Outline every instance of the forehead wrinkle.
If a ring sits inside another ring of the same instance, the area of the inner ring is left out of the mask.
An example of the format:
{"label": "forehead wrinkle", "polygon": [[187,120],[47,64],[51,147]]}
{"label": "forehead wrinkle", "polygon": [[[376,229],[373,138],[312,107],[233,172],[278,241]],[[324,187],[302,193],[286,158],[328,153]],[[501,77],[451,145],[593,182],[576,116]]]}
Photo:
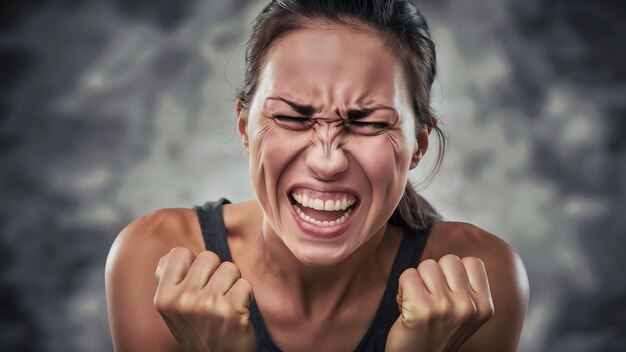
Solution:
{"label": "forehead wrinkle", "polygon": [[333,88],[331,87],[324,89],[317,87],[307,87],[299,86],[289,92],[290,87],[284,87],[279,90],[275,89],[279,92],[270,92],[266,100],[272,100],[288,106],[291,105],[286,100],[298,105],[311,107],[313,111],[310,115],[323,114],[321,115],[328,114],[328,106],[332,105],[332,96]]}
{"label": "forehead wrinkle", "polygon": [[[298,113],[307,117],[317,119],[323,120],[329,123],[341,120],[354,120],[368,117],[379,113],[379,111],[387,111],[394,115],[394,121],[400,120],[400,116],[399,111],[395,108],[393,103],[375,103],[376,98],[370,97],[366,103],[362,101],[349,102],[347,103],[343,102],[335,104],[331,107],[325,107],[326,104],[320,104],[310,103],[301,99],[286,98],[277,94],[266,96],[261,113],[273,115],[275,114],[273,107],[277,104],[281,104]],[[313,112],[305,111],[310,108]],[[332,109],[332,113],[326,112]],[[379,99],[383,101],[388,99]],[[288,96],[291,94],[283,94]]]}
{"label": "forehead wrinkle", "polygon": [[[348,113],[352,110],[366,110],[370,109],[379,110],[387,110],[393,113],[398,118],[402,115],[399,110],[406,110],[396,108],[399,103],[406,103],[406,99],[400,99],[398,90],[402,91],[403,85],[396,80],[403,78],[396,76],[394,84],[388,97],[377,94],[372,94],[370,89],[357,93],[357,89],[340,89],[348,93],[342,98],[339,93],[333,97],[333,87],[328,87],[327,89],[313,88],[318,94],[314,92],[309,92],[303,93],[302,90],[296,91],[300,97],[294,97],[293,92],[270,93],[265,100],[263,105],[268,107],[274,105],[273,101],[279,104],[283,104],[290,109],[302,113],[303,111],[296,109],[283,99],[305,107],[312,107],[313,113],[304,113],[306,117],[316,118],[333,121],[338,118],[347,119]],[[370,114],[376,114],[375,110]]]}
{"label": "forehead wrinkle", "polygon": [[[327,104],[316,102],[309,103],[305,101],[307,99],[298,99],[286,98],[278,94],[269,95],[265,100],[264,105],[268,111],[272,112],[273,110],[271,107],[275,104],[283,104],[291,109],[308,117],[331,120],[336,120],[336,117],[342,117],[337,112],[339,108],[334,108],[334,114],[328,110],[332,109],[325,106],[332,104]],[[310,114],[293,107],[291,103],[294,105],[300,105],[304,108],[311,108],[312,112]],[[290,94],[284,94],[288,96]]]}
{"label": "forehead wrinkle", "polygon": [[[307,90],[323,103],[329,103],[335,98],[340,98],[350,101],[358,101],[365,97],[375,94],[376,87],[380,87],[381,80],[388,82],[390,70],[380,70],[380,65],[384,64],[387,68],[393,70],[393,66],[398,66],[398,60],[385,50],[385,39],[379,36],[375,36],[377,40],[368,39],[365,43],[367,48],[371,47],[378,52],[374,59],[367,59],[369,66],[362,66],[365,71],[353,70],[356,64],[360,68],[364,63],[360,61],[353,63],[347,63],[346,70],[342,69],[339,74],[354,72],[361,74],[356,82],[348,77],[338,77],[334,76],[324,81],[317,81],[314,86],[306,86],[306,80],[299,80],[306,78],[298,67],[293,54],[294,46],[298,48],[310,48],[310,46],[304,46],[298,41],[293,42],[296,35],[304,36],[307,40],[315,30],[310,28],[304,28],[285,36],[281,42],[273,47],[269,57],[273,57],[275,51],[281,54],[277,57],[281,63],[280,67],[285,67],[286,71],[281,73],[285,75],[284,79],[278,79],[277,82],[290,82],[296,84],[293,88],[298,91]],[[335,30],[331,33],[342,33],[337,38],[345,38],[346,26],[332,26]],[[315,38],[315,40],[329,40],[333,42],[336,38],[325,33],[323,39]],[[310,57],[309,49],[303,55]],[[294,81],[293,73],[300,79]],[[387,87],[382,88],[387,92]],[[362,40],[360,35],[357,39]],[[389,88],[393,89],[391,84]],[[356,33],[349,30],[348,32]]]}

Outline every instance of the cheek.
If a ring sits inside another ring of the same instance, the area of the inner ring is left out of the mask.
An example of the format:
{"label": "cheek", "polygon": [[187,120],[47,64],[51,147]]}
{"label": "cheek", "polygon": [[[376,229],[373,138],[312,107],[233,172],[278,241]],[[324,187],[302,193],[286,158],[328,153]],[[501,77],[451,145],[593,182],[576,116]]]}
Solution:
{"label": "cheek", "polygon": [[370,181],[373,188],[378,185],[387,185],[391,187],[395,183],[401,183],[403,189],[410,161],[405,140],[403,134],[398,131],[392,131],[381,136],[357,138],[351,141],[351,152],[357,159]]}
{"label": "cheek", "polygon": [[363,224],[364,228],[376,230],[386,223],[396,208],[404,192],[408,176],[409,160],[405,141],[401,133],[393,132],[384,135],[366,138],[356,138],[353,142],[351,153],[355,156],[366,178],[370,188],[369,208]]}
{"label": "cheek", "polygon": [[273,210],[265,209],[268,212],[273,213],[278,210],[278,205],[276,202],[277,189],[279,180],[289,165],[303,148],[305,148],[307,139],[302,136],[294,135],[293,131],[282,129],[270,123],[265,123],[258,128],[256,133],[251,135],[250,148],[250,174],[253,185],[261,204],[269,204]]}
{"label": "cheek", "polygon": [[272,170],[278,167],[284,167],[305,146],[308,139],[300,133],[296,133],[276,126],[271,123],[267,123],[260,128],[251,141],[251,155],[254,155],[250,162],[255,162],[255,164]]}

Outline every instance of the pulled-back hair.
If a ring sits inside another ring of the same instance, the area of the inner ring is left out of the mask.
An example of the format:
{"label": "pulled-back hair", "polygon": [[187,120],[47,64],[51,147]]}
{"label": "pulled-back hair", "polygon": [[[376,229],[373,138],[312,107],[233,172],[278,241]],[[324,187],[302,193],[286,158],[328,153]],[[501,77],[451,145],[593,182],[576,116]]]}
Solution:
{"label": "pulled-back hair", "polygon": [[[414,4],[407,0],[272,0],[253,21],[253,32],[247,44],[245,57],[246,67],[244,87],[238,91],[237,95],[242,104],[242,111],[246,114],[257,87],[259,75],[265,63],[265,55],[275,41],[289,32],[306,27],[316,21],[322,21],[327,23],[370,28],[379,33],[396,52],[403,67],[407,88],[410,94],[411,103],[416,119],[416,136],[420,129],[432,128],[436,131],[439,143],[439,154],[434,167],[427,179],[429,180],[440,167],[446,151],[447,139],[432,113],[430,106],[430,90],[436,75],[436,61],[435,46],[431,39],[427,23]],[[441,219],[441,215],[422,197],[418,194],[408,180],[404,194],[388,222],[394,225],[406,227],[412,230],[418,230],[430,227],[434,221]]]}

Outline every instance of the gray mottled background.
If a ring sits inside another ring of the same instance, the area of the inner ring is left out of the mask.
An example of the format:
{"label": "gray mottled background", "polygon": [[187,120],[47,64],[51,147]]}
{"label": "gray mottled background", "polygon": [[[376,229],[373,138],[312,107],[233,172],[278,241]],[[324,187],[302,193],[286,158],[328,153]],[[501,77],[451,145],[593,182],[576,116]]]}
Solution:
{"label": "gray mottled background", "polygon": [[[162,207],[187,207],[226,195],[235,202],[252,196],[245,157],[235,130],[234,91],[242,82],[242,46],[250,30],[250,22],[264,4],[257,1],[121,1],[84,0],[48,1],[21,0],[0,4],[0,63],[2,87],[0,105],[0,349],[11,351],[111,351],[105,304],[103,270],[107,252],[117,233],[133,218]],[[440,76],[434,87],[433,104],[451,138],[451,151],[436,179],[421,192],[449,219],[471,222],[506,239],[517,249],[527,266],[531,287],[531,300],[521,351],[615,351],[626,345],[626,242],[626,73],[624,7],[619,1],[567,1],[515,0],[451,1],[419,1],[429,21],[438,47]],[[426,164],[411,177],[420,184],[429,169]]]}

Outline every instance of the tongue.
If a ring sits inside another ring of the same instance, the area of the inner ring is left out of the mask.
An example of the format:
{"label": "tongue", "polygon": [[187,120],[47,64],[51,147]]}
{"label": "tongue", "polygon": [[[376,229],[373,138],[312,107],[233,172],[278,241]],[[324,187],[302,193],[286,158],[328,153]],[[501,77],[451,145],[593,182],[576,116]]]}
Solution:
{"label": "tongue", "polygon": [[345,214],[345,210],[334,211],[330,211],[316,210],[312,208],[304,207],[299,207],[304,214],[309,216],[313,219],[321,221],[332,221],[336,220]]}

